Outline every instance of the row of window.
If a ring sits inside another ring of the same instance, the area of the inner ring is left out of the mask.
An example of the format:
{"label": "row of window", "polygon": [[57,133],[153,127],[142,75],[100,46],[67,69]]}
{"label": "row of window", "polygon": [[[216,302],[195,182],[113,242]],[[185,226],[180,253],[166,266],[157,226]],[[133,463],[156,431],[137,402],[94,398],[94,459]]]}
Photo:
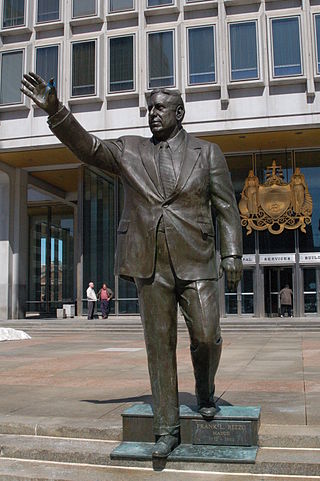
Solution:
{"label": "row of window", "polygon": [[[299,16],[271,18],[272,60],[273,78],[303,75]],[[230,81],[256,80],[260,78],[259,65],[259,46],[256,21],[228,23],[229,35],[230,73]],[[216,54],[215,25],[187,27],[188,71],[188,85],[211,84],[216,82]],[[148,88],[176,87],[174,30],[166,30],[158,32],[149,32],[147,45],[148,49]],[[135,33],[123,36],[109,37],[108,52],[108,93],[135,91]],[[71,62],[72,66],[71,85],[71,97],[96,95],[97,60],[97,40],[71,42]],[[1,73],[0,104],[20,103],[21,99],[18,86],[22,75],[24,49],[2,52],[1,57]],[[46,79],[59,78],[59,45],[37,46],[35,68],[38,74]],[[315,16],[315,23],[317,54],[317,73],[320,74],[320,14]]]}
{"label": "row of window", "polygon": [[[2,28],[5,29],[25,25],[26,0],[3,0],[3,5]],[[36,5],[36,19],[37,23],[60,21],[61,0],[37,0]],[[77,18],[97,15],[98,6],[96,0],[72,0],[72,17]],[[135,1],[142,1],[140,0],[108,0],[108,12],[112,13],[135,10]],[[174,5],[175,0],[145,0],[147,9],[161,6],[167,6]],[[186,0],[186,3],[196,3],[200,1],[209,1],[207,0]]]}

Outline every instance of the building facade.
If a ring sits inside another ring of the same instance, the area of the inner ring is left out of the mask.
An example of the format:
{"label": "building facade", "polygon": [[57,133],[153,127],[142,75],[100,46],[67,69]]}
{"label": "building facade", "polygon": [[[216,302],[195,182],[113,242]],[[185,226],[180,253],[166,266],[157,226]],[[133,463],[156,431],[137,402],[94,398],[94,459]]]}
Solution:
{"label": "building facade", "polygon": [[23,317],[26,312],[51,313],[64,303],[76,303],[78,315],[86,311],[85,290],[91,279],[98,286],[105,281],[116,292],[112,310],[118,314],[139,313],[135,286],[113,276],[113,266],[117,227],[121,213],[123,195],[120,180],[98,170],[85,167],[53,136],[47,125],[45,114],[19,91],[22,74],[33,70],[46,79],[54,78],[60,99],[73,113],[85,128],[102,139],[112,139],[124,135],[149,136],[147,113],[147,98],[153,87],[179,88],[185,101],[186,111],[184,126],[189,133],[220,145],[227,158],[238,201],[251,169],[262,186],[273,162],[282,169],[283,179],[289,182],[298,167],[302,173],[313,201],[313,214],[305,232],[294,228],[275,235],[267,230],[254,230],[249,235],[243,226],[245,276],[236,293],[229,292],[221,279],[221,316],[277,316],[279,312],[279,291],[287,283],[293,290],[293,310],[296,317],[317,315],[320,309],[320,0],[1,0],[0,99],[0,193],[2,209],[0,215],[0,319]]}

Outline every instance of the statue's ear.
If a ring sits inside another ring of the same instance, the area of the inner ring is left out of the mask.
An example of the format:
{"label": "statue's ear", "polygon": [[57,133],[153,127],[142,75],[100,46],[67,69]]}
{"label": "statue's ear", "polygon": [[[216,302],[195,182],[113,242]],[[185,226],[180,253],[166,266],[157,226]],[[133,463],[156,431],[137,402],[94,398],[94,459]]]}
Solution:
{"label": "statue's ear", "polygon": [[179,105],[176,110],[176,118],[178,122],[182,122],[182,121],[184,117],[185,113],[184,109],[182,105]]}

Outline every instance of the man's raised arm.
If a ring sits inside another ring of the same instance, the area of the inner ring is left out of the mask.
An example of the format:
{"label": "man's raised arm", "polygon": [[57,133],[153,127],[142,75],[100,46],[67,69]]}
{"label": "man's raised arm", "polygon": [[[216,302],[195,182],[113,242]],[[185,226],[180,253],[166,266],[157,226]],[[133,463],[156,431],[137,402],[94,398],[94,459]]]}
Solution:
{"label": "man's raised arm", "polygon": [[59,102],[53,78],[47,84],[41,77],[34,73],[30,72],[29,74],[25,74],[22,83],[21,92],[30,98],[42,109],[48,114],[48,125],[57,138],[73,152],[82,162],[115,174],[119,174],[118,160],[120,156],[122,147],[121,141],[112,141],[104,142],[89,133],[81,126],[68,109]]}

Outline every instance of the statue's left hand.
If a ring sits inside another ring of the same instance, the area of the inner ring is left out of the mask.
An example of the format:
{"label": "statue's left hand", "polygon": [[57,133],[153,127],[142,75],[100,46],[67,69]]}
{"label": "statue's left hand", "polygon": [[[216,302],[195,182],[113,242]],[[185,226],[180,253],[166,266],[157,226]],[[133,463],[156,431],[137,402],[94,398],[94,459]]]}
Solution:
{"label": "statue's left hand", "polygon": [[224,272],[226,273],[228,290],[235,291],[240,280],[242,275],[243,267],[242,260],[239,258],[229,257],[225,257],[227,258],[222,259],[220,267],[220,276]]}

